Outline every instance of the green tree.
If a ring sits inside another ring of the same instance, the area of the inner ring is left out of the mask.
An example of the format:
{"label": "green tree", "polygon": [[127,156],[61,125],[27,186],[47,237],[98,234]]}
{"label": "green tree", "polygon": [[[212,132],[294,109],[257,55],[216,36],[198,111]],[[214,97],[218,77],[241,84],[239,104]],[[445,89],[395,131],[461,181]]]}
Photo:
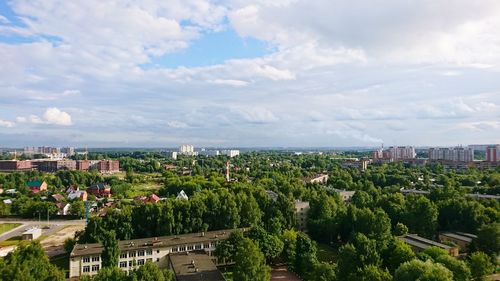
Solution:
{"label": "green tree", "polygon": [[103,246],[103,250],[101,254],[102,262],[102,267],[115,267],[118,265],[119,257],[120,252],[118,243],[114,229],[109,231],[104,231],[101,237],[101,242]]}
{"label": "green tree", "polygon": [[25,281],[48,280],[61,281],[65,280],[64,273],[50,263],[41,246],[38,242],[23,243],[17,247],[17,249],[10,253],[4,258],[0,260],[0,280]]}
{"label": "green tree", "polygon": [[474,242],[474,247],[478,250],[486,253],[492,257],[498,256],[500,251],[500,223],[495,223],[483,226],[479,231],[477,237]]}
{"label": "green tree", "polygon": [[415,254],[409,245],[403,242],[398,239],[392,239],[392,240],[388,247],[384,252],[384,258],[383,262],[386,267],[393,273],[401,264],[405,262],[410,261],[415,258]]}
{"label": "green tree", "polygon": [[295,260],[294,265],[294,269],[298,274],[298,275],[307,280],[309,280],[311,274],[313,273],[315,265],[317,264],[316,247],[315,243],[304,233],[298,233],[297,237],[296,246]]}
{"label": "green tree", "polygon": [[216,257],[220,260],[227,261],[235,260],[235,257],[237,253],[239,246],[239,245],[244,238],[243,233],[242,231],[236,230],[238,231],[233,231],[226,240],[218,243],[214,253]]}
{"label": "green tree", "polygon": [[115,266],[113,267],[105,267],[99,270],[98,274],[92,277],[86,276],[82,276],[79,281],[131,281],[131,279],[127,274],[126,272]]}
{"label": "green tree", "polygon": [[84,202],[79,200],[76,200],[70,204],[69,210],[70,214],[78,217],[81,218],[85,217],[86,212],[84,204]]}
{"label": "green tree", "polygon": [[284,245],[282,241],[277,236],[267,233],[263,228],[259,226],[254,226],[248,233],[249,238],[256,242],[262,252],[266,258],[266,260],[270,261],[276,258],[280,255],[283,250]]}
{"label": "green tree", "polygon": [[148,261],[145,265],[141,266],[129,274],[131,281],[173,281],[174,275],[172,271],[168,270],[161,271],[155,263]]}
{"label": "green tree", "polygon": [[434,203],[425,197],[420,195],[415,196],[410,194],[407,199],[403,221],[412,233],[416,233],[423,236],[430,237],[434,236],[437,225],[438,210]]}
{"label": "green tree", "polygon": [[361,281],[391,281],[392,277],[388,270],[386,269],[381,268],[374,265],[369,265],[358,269],[355,276],[352,280]]}
{"label": "green tree", "polygon": [[438,263],[433,263],[431,260],[423,261],[415,259],[408,262],[403,263],[396,271],[394,275],[394,281],[453,281],[453,273],[445,267]]}
{"label": "green tree", "polygon": [[270,267],[266,265],[264,256],[259,249],[252,240],[247,238],[243,238],[239,245],[235,258],[235,265],[233,275],[234,280],[243,281],[270,281]]}
{"label": "green tree", "polygon": [[468,261],[472,276],[474,280],[481,281],[486,279],[484,277],[488,275],[493,273],[495,268],[489,256],[486,254],[482,252],[473,252],[469,257]]}
{"label": "green tree", "polygon": [[64,242],[64,248],[67,253],[69,253],[73,250],[75,243],[76,245],[76,240],[71,238],[67,238]]}

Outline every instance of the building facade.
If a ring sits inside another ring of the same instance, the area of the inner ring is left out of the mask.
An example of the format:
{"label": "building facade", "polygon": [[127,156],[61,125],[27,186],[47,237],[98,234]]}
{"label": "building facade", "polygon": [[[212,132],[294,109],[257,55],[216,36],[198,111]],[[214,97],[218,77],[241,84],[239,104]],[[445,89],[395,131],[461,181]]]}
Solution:
{"label": "building facade", "polygon": [[486,149],[486,161],[489,162],[500,162],[500,145],[491,145],[493,146],[488,146]]}
{"label": "building facade", "polygon": [[297,200],[296,202],[295,200],[295,213],[297,229],[300,231],[307,232],[307,217],[310,206],[309,202]]}
{"label": "building facade", "polygon": [[442,161],[461,162],[472,162],[474,159],[474,149],[467,147],[454,147],[452,148],[429,148],[428,155],[429,153],[429,160],[433,161],[444,160]]}
{"label": "building facade", "polygon": [[[217,259],[213,256],[213,252],[219,242],[227,239],[234,230],[223,230],[217,231],[168,236],[119,241],[120,254],[119,258],[118,267],[127,272],[132,270],[144,264],[148,261],[154,262],[162,269],[169,267],[169,255],[178,253],[198,251],[204,250],[217,264]],[[70,264],[69,268],[70,274],[70,278],[75,279],[83,275],[96,275],[102,266],[101,254],[103,250],[103,246],[98,242],[93,244],[76,244],[70,255]]]}
{"label": "building facade", "polygon": [[390,147],[387,149],[378,149],[373,152],[373,160],[386,160],[397,161],[410,159],[414,159],[416,156],[415,148],[412,146],[398,146],[396,147]]}

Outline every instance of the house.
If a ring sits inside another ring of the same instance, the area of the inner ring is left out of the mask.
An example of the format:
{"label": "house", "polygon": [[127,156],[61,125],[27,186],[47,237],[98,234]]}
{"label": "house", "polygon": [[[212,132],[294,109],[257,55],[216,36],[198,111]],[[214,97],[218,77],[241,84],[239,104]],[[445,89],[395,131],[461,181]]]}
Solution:
{"label": "house", "polygon": [[64,196],[63,196],[60,194],[54,194],[50,196],[52,197],[51,198],[55,201],[58,202],[62,202],[64,200]]}
{"label": "house", "polygon": [[329,178],[328,174],[319,174],[312,177],[308,177],[304,179],[304,182],[307,183],[313,183],[326,184]]}
{"label": "house", "polygon": [[26,184],[30,191],[35,194],[39,192],[47,190],[47,183],[44,181],[38,180],[34,180],[36,181],[30,181]]}
{"label": "house", "polygon": [[440,248],[444,250],[454,257],[458,256],[458,248],[450,246],[431,240],[421,237],[415,234],[407,234],[396,238],[402,241],[409,245],[416,254],[428,248],[432,247],[436,247]]}
{"label": "house", "polygon": [[439,234],[439,239],[442,243],[447,242],[451,242],[455,244],[459,247],[461,252],[467,252],[469,247],[469,246],[473,240],[477,238],[477,236],[473,234],[460,232],[445,232]]}
{"label": "house", "polygon": [[5,193],[6,194],[13,195],[17,193],[17,190],[15,189],[8,189],[4,191]]}
{"label": "house", "polygon": [[338,189],[333,188],[332,190],[338,194],[342,200],[342,201],[346,202],[350,202],[355,193],[355,191],[350,191]]}
{"label": "house", "polygon": [[97,197],[107,197],[107,198],[111,197],[111,189],[109,185],[105,183],[95,183],[86,189],[87,193],[91,194]]}
{"label": "house", "polygon": [[70,205],[69,203],[57,203],[56,205],[58,209],[57,215],[61,215],[64,216],[69,215],[69,211]]}
{"label": "house", "polygon": [[189,198],[184,191],[185,190],[181,190],[178,194],[176,198],[176,199],[180,200],[178,199],[183,200],[189,200]]}
{"label": "house", "polygon": [[77,199],[84,201],[87,201],[87,197],[88,195],[86,191],[81,190],[80,191],[78,187],[74,188],[70,187],[67,191],[67,199],[71,201]]}
{"label": "house", "polygon": [[12,204],[12,200],[10,199],[4,199],[3,202],[5,204]]}
{"label": "house", "polygon": [[156,203],[161,200],[160,197],[155,194],[152,194],[147,197],[147,202],[154,203]]}

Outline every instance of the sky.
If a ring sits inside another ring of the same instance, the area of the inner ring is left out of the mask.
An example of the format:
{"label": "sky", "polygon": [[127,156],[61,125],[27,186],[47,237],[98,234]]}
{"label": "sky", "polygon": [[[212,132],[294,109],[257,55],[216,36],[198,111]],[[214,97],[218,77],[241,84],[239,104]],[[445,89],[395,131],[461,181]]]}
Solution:
{"label": "sky", "polygon": [[310,147],[404,145],[430,145],[449,146],[484,143],[500,143],[500,0],[405,0],[273,0],[215,0],[84,0],[0,0],[0,146],[70,145],[80,147],[172,147],[183,143],[214,147],[294,146]]}

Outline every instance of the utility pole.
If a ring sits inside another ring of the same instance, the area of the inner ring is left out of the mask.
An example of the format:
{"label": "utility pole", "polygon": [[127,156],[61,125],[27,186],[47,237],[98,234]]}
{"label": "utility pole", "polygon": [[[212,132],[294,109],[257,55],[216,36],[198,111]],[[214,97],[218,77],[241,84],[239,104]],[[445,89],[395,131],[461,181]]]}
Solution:
{"label": "utility pole", "polygon": [[49,227],[49,208],[47,208],[47,227]]}

